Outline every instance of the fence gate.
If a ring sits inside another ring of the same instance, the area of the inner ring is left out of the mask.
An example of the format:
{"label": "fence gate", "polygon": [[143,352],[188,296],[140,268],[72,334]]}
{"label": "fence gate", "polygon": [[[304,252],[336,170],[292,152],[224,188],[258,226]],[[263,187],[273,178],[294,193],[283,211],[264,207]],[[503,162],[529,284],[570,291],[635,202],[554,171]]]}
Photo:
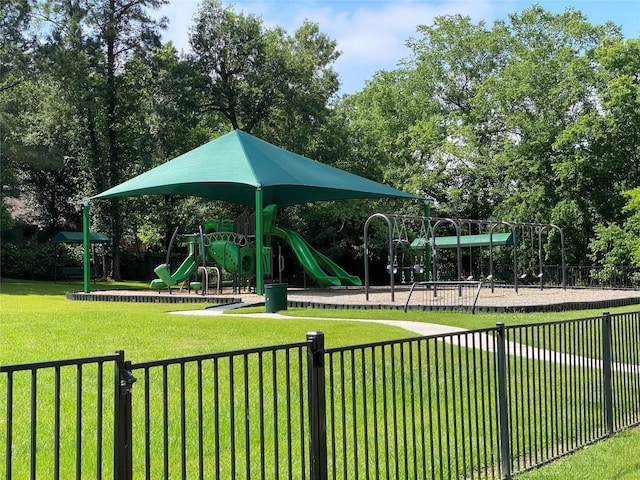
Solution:
{"label": "fence gate", "polygon": [[123,351],[112,355],[4,366],[0,366],[0,391],[7,401],[0,403],[0,445],[4,446],[4,455],[0,455],[0,469],[6,479],[49,479],[130,478],[131,465],[128,449],[131,443],[127,440],[126,409],[130,404],[130,385],[134,380],[126,369]]}

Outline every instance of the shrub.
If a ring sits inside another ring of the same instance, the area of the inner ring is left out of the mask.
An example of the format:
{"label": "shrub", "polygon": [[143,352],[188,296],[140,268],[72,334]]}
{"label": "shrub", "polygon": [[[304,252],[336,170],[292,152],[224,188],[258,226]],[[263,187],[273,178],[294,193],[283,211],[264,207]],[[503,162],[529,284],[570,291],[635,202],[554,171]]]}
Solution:
{"label": "shrub", "polygon": [[34,245],[28,248],[20,248],[13,244],[7,244],[3,243],[0,249],[0,276],[7,278],[37,280],[53,280],[55,276],[55,268],[63,266],[81,266],[81,260],[72,255],[66,246],[55,246],[48,244],[40,244]]}

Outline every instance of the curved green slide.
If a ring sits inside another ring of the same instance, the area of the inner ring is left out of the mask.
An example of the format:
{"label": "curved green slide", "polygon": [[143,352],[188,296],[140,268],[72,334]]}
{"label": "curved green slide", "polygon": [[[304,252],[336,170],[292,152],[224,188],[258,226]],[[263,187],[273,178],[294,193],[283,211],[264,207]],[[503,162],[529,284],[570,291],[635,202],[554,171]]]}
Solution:
{"label": "curved green slide", "polygon": [[157,266],[154,271],[158,276],[159,278],[152,281],[149,287],[159,289],[172,286],[181,282],[189,278],[196,269],[198,265],[198,258],[196,258],[192,255],[189,255],[182,263],[175,272],[171,275],[169,265],[165,263]]}
{"label": "curved green slide", "polygon": [[273,227],[271,234],[284,239],[291,247],[304,269],[321,287],[346,285],[353,286],[360,286],[362,283],[359,277],[350,275],[334,262],[323,254],[312,247],[295,231],[278,227]]}

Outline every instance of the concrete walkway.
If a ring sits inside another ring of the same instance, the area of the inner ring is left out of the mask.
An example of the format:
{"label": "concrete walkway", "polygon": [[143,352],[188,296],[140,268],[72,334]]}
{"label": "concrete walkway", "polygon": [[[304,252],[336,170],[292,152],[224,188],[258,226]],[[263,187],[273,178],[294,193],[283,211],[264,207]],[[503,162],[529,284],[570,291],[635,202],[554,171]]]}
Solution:
{"label": "concrete walkway", "polygon": [[[396,320],[311,317],[300,317],[284,315],[276,313],[252,313],[241,316],[267,319],[341,321],[375,323],[397,327],[421,336],[444,335],[454,333],[469,332],[465,335],[454,335],[443,339],[446,343],[460,347],[476,349],[494,353],[495,348],[494,337],[482,332],[475,332],[457,327],[430,323]],[[505,345],[507,355],[577,367],[602,368],[602,360],[533,347],[508,340]],[[225,310],[256,305],[258,304],[234,304],[220,306],[201,310],[177,311],[171,313],[179,315],[214,316],[223,315]],[[640,373],[640,366],[617,363],[612,363],[612,370],[629,373]]]}
{"label": "concrete walkway", "polygon": [[[361,319],[339,318],[309,317],[299,317],[279,314],[277,313],[252,313],[250,314],[241,314],[246,317],[293,320],[297,319],[308,320],[337,321],[376,323],[397,327],[422,336],[443,334],[461,332],[467,330],[462,328],[444,325],[420,322],[393,320]],[[200,310],[176,311],[170,313],[178,315],[213,316],[223,315],[225,311],[237,308],[254,306],[258,304],[240,304],[226,305]]]}

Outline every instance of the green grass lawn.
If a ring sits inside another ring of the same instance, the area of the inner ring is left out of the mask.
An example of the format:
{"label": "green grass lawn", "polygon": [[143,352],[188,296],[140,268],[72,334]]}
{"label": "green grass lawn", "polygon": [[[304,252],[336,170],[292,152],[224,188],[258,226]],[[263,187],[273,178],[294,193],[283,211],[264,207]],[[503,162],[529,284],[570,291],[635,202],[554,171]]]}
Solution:
{"label": "green grass lawn", "polygon": [[596,443],[543,467],[517,476],[518,480],[546,480],[569,479],[594,480],[635,480],[640,478],[640,427],[621,432],[610,439]]}
{"label": "green grass lawn", "polygon": [[[264,307],[236,311],[233,315],[209,316],[188,316],[172,315],[169,311],[204,308],[197,304],[159,304],[69,301],[63,296],[66,291],[82,289],[82,282],[61,283],[2,280],[0,287],[0,365],[109,354],[117,350],[125,350],[127,360],[138,362],[302,341],[308,331],[324,331],[327,348],[416,336],[405,330],[391,326],[372,323],[324,320],[320,317],[335,318],[407,320],[443,324],[467,328],[492,327],[498,322],[514,325],[597,316],[601,314],[600,310],[555,313],[516,314],[439,312],[410,312],[378,310],[329,310],[293,309],[283,312],[289,318],[279,319],[253,318],[245,315],[256,311],[264,312]],[[530,479],[563,478],[640,478],[632,475],[638,468],[638,443],[640,433],[636,430],[620,434],[613,440],[587,448],[561,461],[518,477]],[[93,289],[146,288],[146,284],[99,282]],[[636,306],[610,310],[614,312],[638,310]],[[607,462],[607,456],[616,456],[615,462]]]}
{"label": "green grass lawn", "polygon": [[[474,314],[466,312],[444,311],[410,311],[406,313],[401,310],[372,310],[291,308],[277,313],[288,316],[299,317],[366,319],[382,319],[433,323],[453,326],[470,329],[493,327],[500,321],[508,325],[527,325],[531,324],[591,317],[602,315],[602,310],[590,310],[555,312],[514,313],[499,313],[481,312]],[[224,312],[229,315],[239,315],[264,312],[264,306],[240,308]],[[639,311],[640,306],[636,305],[607,309],[610,313]]]}
{"label": "green grass lawn", "polygon": [[[600,315],[602,311],[518,314],[483,313],[474,315],[464,312],[405,312],[394,310],[321,310],[295,308],[282,312],[287,316],[308,318],[292,320],[259,319],[243,316],[243,313],[263,312],[265,308],[240,309],[232,315],[218,316],[187,316],[171,315],[170,311],[203,308],[197,304],[159,304],[69,301],[65,299],[64,292],[82,289],[82,282],[42,282],[6,280],[0,282],[0,339],[0,363],[6,364],[107,354],[124,349],[128,359],[139,362],[148,360],[283,343],[303,340],[307,331],[320,330],[326,334],[326,343],[329,347],[416,336],[410,332],[385,325],[350,322],[324,321],[316,317],[337,318],[406,320],[444,324],[466,328],[478,328],[494,326],[498,321],[513,325]],[[146,284],[131,282],[100,282],[91,289],[146,288]],[[633,306],[610,311],[633,310]],[[264,328],[265,322],[269,322],[269,328]]]}
{"label": "green grass lawn", "polygon": [[[414,336],[407,331],[389,326],[354,322],[323,321],[311,318],[307,320],[270,320],[239,316],[191,316],[171,315],[169,311],[204,308],[197,304],[161,304],[69,301],[65,299],[64,292],[82,289],[82,282],[60,283],[4,280],[0,283],[0,365],[108,354],[124,349],[127,359],[136,362],[286,343],[304,341],[307,332],[318,330],[325,332],[327,346],[337,346]],[[99,283],[93,289],[133,288],[147,285],[131,283]]]}

